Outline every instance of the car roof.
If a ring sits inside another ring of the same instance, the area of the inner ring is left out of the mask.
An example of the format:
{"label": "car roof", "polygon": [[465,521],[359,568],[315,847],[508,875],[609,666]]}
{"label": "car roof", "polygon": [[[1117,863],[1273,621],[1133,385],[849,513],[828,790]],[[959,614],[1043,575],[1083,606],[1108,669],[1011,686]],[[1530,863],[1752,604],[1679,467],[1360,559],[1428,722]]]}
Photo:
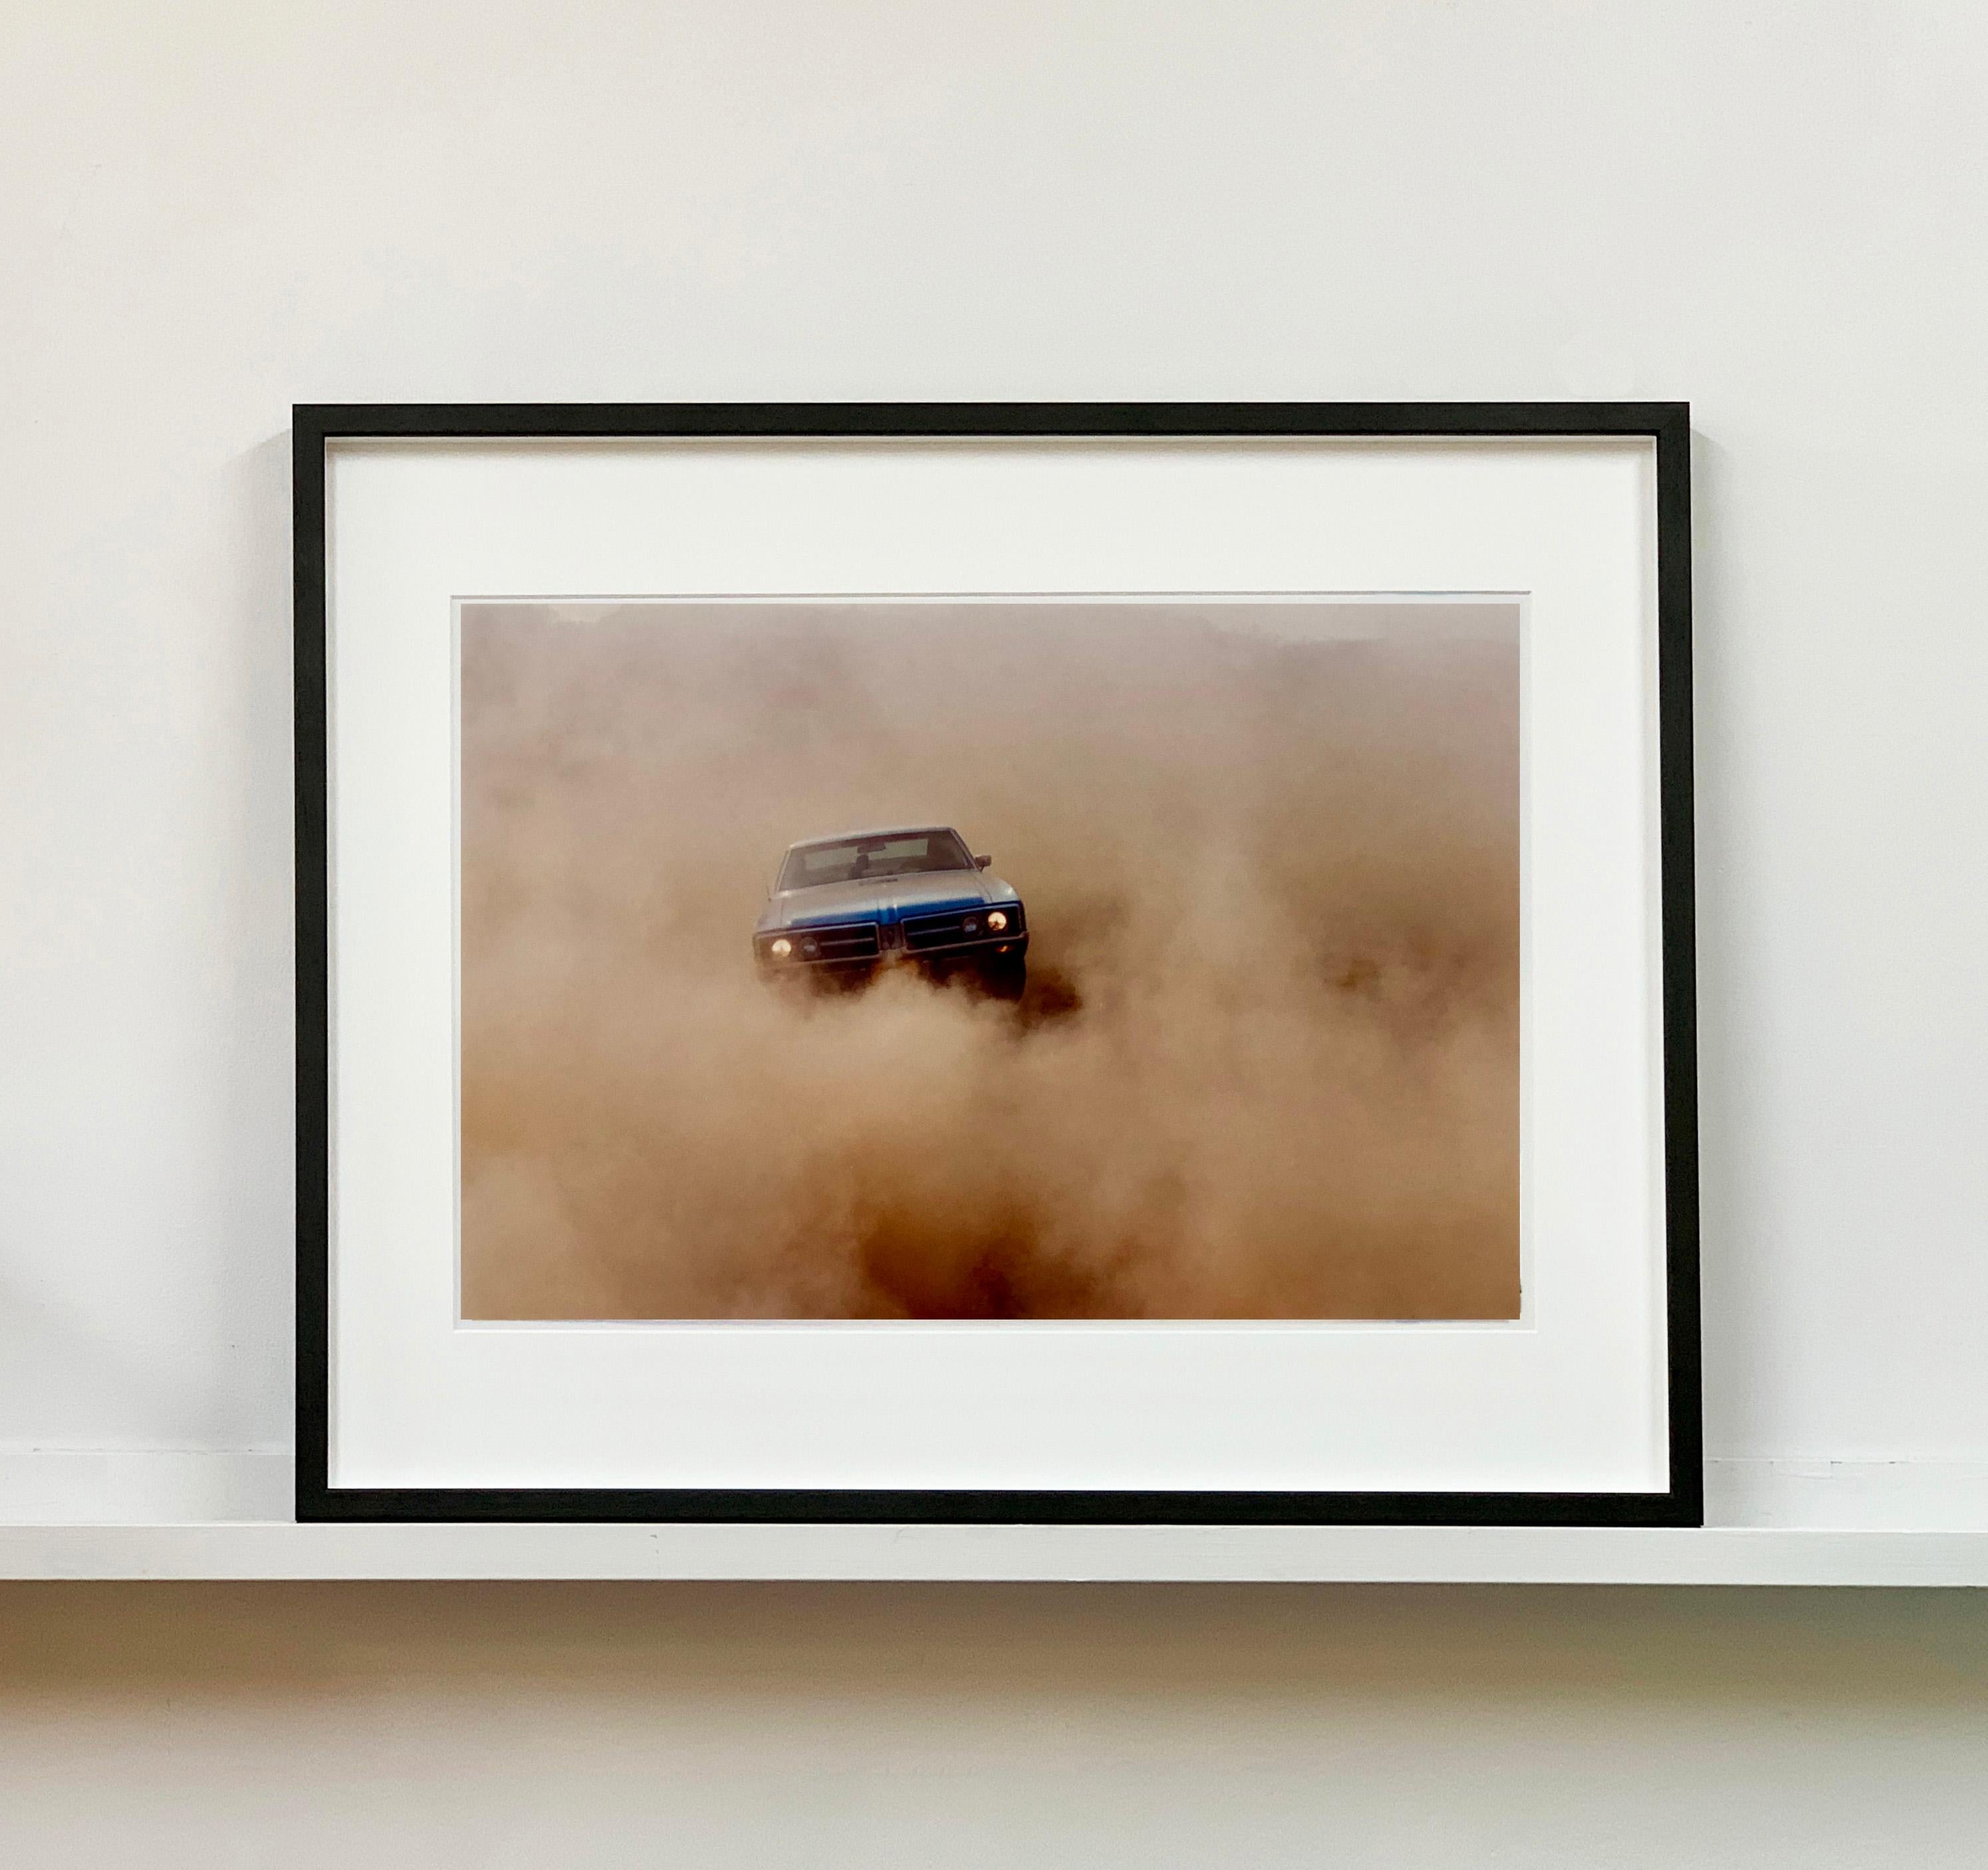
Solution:
{"label": "car roof", "polygon": [[958,837],[955,828],[939,823],[928,822],[915,824],[871,827],[811,836],[796,842],[788,848],[795,850],[823,845],[879,837],[906,836],[941,831]]}

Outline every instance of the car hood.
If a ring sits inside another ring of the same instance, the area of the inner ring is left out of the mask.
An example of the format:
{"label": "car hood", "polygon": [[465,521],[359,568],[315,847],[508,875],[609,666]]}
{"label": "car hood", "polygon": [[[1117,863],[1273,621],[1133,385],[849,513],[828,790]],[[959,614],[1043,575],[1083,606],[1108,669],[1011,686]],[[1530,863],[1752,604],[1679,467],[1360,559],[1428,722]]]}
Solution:
{"label": "car hood", "polygon": [[1017,900],[1017,892],[1006,881],[984,873],[950,871],[819,885],[778,893],[769,900],[758,920],[759,930],[812,927],[853,921],[874,921],[888,926],[908,916]]}

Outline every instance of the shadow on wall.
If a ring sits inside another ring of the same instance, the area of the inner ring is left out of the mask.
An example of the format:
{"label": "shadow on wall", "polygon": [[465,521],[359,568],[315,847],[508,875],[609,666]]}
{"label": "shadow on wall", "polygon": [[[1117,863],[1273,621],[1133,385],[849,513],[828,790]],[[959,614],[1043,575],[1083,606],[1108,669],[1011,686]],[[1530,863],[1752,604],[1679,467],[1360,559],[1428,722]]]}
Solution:
{"label": "shadow on wall", "polygon": [[1515,1863],[1574,1870],[1898,1864],[1954,1870],[1979,1862],[1981,1735],[1988,1717],[1988,1596],[1952,1592],[1236,1586],[439,1584],[0,1585],[0,1856],[25,1864],[210,1864],[614,1865],[668,1861],[806,1866],[942,1862],[976,1869],[1076,1861],[1113,1867]]}
{"label": "shadow on wall", "polygon": [[346,1697],[508,1689],[671,1700],[876,1697],[925,1703],[1084,1694],[1158,1701],[1468,1702],[1497,1696],[1628,1711],[1668,1703],[1771,1712],[1799,1706],[1988,1711],[1988,1593],[1684,1588],[1285,1585],[269,1582],[248,1584],[0,1584],[0,1717],[27,1720],[36,1708],[171,1694],[185,1706],[243,1696],[301,1704]]}

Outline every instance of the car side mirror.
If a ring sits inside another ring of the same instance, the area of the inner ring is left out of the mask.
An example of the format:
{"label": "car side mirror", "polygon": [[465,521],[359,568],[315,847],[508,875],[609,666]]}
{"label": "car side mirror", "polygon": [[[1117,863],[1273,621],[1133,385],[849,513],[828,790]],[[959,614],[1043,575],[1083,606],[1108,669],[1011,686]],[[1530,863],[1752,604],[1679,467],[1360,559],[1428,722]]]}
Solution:
{"label": "car side mirror", "polygon": [[990,854],[975,856],[973,861],[976,869],[985,870],[989,867],[992,860]]}

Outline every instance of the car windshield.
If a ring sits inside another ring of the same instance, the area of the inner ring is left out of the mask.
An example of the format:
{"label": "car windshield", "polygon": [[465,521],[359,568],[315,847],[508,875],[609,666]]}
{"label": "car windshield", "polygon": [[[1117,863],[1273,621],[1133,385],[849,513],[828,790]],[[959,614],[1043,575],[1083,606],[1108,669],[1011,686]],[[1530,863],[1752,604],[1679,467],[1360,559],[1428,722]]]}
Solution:
{"label": "car windshield", "polygon": [[778,886],[782,890],[881,877],[973,869],[973,859],[956,834],[949,830],[932,830],[848,839],[794,848],[786,855]]}

